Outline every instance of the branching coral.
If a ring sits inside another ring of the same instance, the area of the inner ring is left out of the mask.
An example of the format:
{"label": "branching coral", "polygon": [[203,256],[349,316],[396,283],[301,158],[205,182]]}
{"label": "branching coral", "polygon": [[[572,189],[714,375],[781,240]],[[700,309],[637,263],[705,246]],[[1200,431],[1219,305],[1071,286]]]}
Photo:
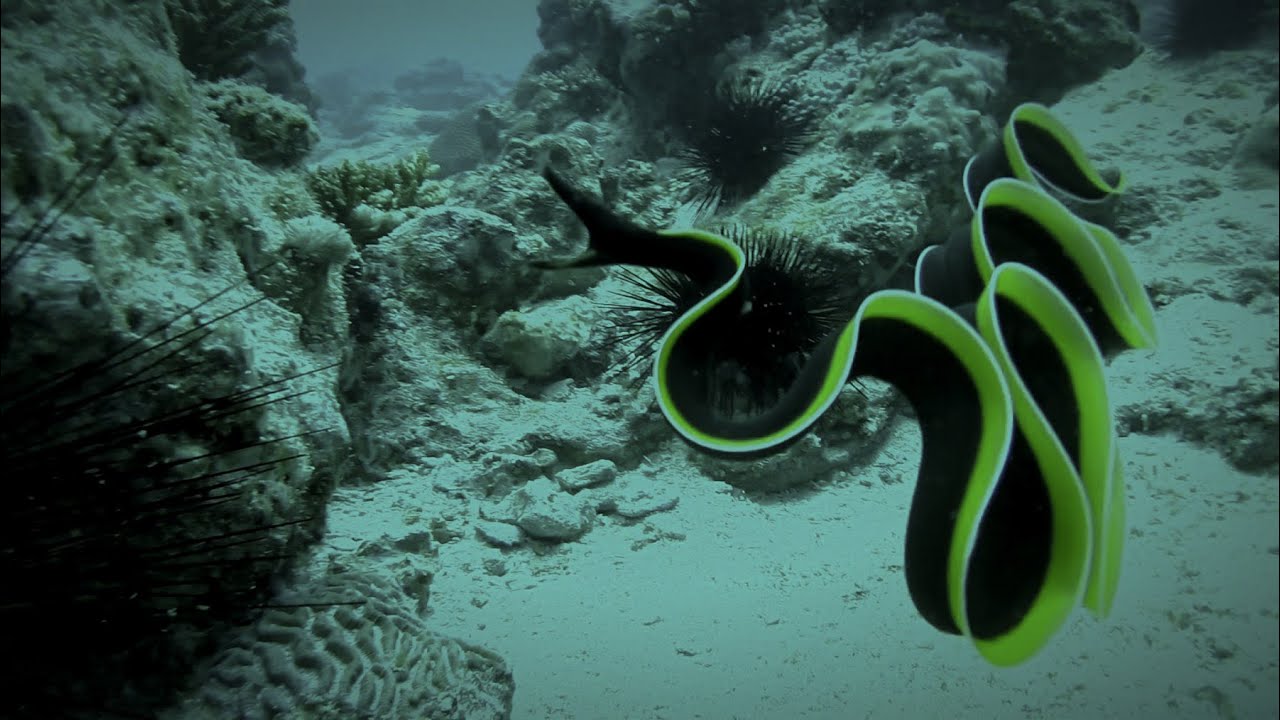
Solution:
{"label": "branching coral", "polygon": [[430,161],[429,153],[424,150],[396,162],[383,164],[345,161],[337,165],[317,168],[307,174],[307,186],[323,213],[349,230],[357,245],[371,243],[400,222],[388,221],[385,216],[373,219],[369,211],[391,212],[430,207],[442,203],[445,195],[443,186],[431,177],[438,172],[438,167]]}

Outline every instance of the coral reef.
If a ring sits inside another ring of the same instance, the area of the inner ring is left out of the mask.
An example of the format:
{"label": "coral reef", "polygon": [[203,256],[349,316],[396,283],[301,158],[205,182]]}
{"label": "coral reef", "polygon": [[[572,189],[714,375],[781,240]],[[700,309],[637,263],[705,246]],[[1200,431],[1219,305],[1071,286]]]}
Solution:
{"label": "coral reef", "polygon": [[577,121],[597,119],[620,97],[618,88],[584,58],[576,58],[562,63],[559,58],[545,57],[536,66],[546,65],[546,69],[527,73],[517,81],[511,100],[515,108],[530,111],[533,117],[523,123],[534,133],[549,132]]}
{"label": "coral reef", "polygon": [[999,3],[990,3],[991,8],[952,6],[945,11],[948,26],[962,33],[995,41],[1008,50],[1008,86],[999,109],[1001,115],[1017,103],[1029,100],[1051,103],[1060,99],[1069,89],[1097,79],[1110,69],[1129,65],[1141,49],[1136,36],[1137,17],[1129,0],[1014,0],[1001,8]]}
{"label": "coral reef", "polygon": [[283,99],[258,87],[233,80],[222,80],[202,86],[210,109],[227,127],[242,156],[254,162],[270,167],[293,167],[302,163],[320,138],[312,120],[303,107]]}
{"label": "coral reef", "polygon": [[[442,419],[437,414],[419,415],[409,408],[467,407],[490,402],[511,403],[516,397],[491,370],[468,356],[469,345],[493,327],[501,314],[515,307],[516,299],[535,293],[539,280],[526,261],[545,246],[537,236],[521,234],[508,222],[487,213],[451,204],[431,208],[362,252],[362,273],[352,280],[351,293],[359,299],[359,328],[343,383],[348,417],[364,440],[357,453],[366,471],[374,476],[406,460],[406,453],[437,453],[450,446],[452,454],[464,455],[479,441],[476,437],[460,442],[455,430],[437,425]],[[408,424],[399,419],[408,413],[418,415],[418,420]]]}
{"label": "coral reef", "polygon": [[893,49],[887,49],[868,59],[853,89],[851,108],[837,110],[839,119],[847,121],[837,143],[854,154],[854,161],[903,180],[915,180],[944,201],[952,199],[939,190],[956,184],[950,181],[993,130],[989,115],[1003,81],[998,61],[981,53],[947,46],[925,38]]}

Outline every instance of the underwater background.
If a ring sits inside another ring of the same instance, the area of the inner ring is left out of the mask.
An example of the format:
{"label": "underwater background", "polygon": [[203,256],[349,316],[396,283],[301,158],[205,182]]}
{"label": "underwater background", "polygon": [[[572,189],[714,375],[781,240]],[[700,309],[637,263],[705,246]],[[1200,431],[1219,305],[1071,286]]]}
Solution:
{"label": "underwater background", "polygon": [[[1278,718],[1280,710],[1280,77],[1275,0],[543,0],[441,3],[256,0],[4,0],[0,7],[0,188],[4,217],[0,416],[0,718],[655,720],[909,718]],[[749,247],[755,304],[786,311],[734,327],[712,351],[747,353],[710,402],[728,415],[758,412],[782,394],[818,341],[878,288],[907,287],[919,252],[967,225],[966,161],[994,143],[1022,103],[1045,104],[1103,170],[1122,169],[1129,185],[1113,199],[1073,209],[1114,233],[1152,305],[1159,344],[1110,357],[1104,371],[1123,479],[1125,538],[1117,594],[1106,618],[1078,611],[1024,662],[1003,668],[921,617],[904,580],[904,545],[923,452],[919,413],[889,384],[858,377],[791,446],[747,459],[718,456],[680,438],[654,391],[652,345],[696,300],[679,280],[608,267],[546,270],[546,259],[579,253],[587,234],[542,175],[548,166],[626,221],[671,234],[702,228]],[[761,348],[785,335],[795,345],[775,364]]]}

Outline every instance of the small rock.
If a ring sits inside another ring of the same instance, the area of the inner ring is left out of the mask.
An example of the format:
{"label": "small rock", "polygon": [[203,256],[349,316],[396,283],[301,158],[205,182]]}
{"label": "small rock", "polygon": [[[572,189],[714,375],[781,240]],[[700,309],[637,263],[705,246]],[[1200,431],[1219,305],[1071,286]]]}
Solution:
{"label": "small rock", "polygon": [[475,526],[477,534],[481,540],[493,546],[501,548],[510,548],[518,546],[524,542],[524,535],[520,528],[514,525],[502,522],[486,521],[479,521]]}
{"label": "small rock", "polygon": [[517,505],[521,507],[516,524],[532,537],[560,541],[576,539],[589,530],[594,520],[594,509],[586,500],[564,492],[551,480],[543,478],[526,484],[515,493],[518,498]]}
{"label": "small rock", "polygon": [[545,469],[556,463],[558,458],[553,450],[546,448],[537,448],[529,457],[537,464],[539,468]]}
{"label": "small rock", "polygon": [[[531,536],[540,539],[561,541],[574,540],[586,533],[592,526],[595,514],[585,502],[553,502],[542,504],[531,505],[519,518],[519,527]],[[572,496],[565,495],[565,500],[571,500]]]}
{"label": "small rock", "polygon": [[432,539],[430,533],[423,531],[410,533],[392,543],[393,547],[399,551],[423,555],[427,555],[432,554]]}
{"label": "small rock", "polygon": [[481,515],[485,520],[495,520],[514,524],[531,537],[548,540],[561,541],[576,539],[589,530],[594,521],[595,511],[593,504],[585,498],[566,493],[553,481],[544,477],[527,483],[512,493],[501,502],[493,506],[482,508]]}
{"label": "small rock", "polygon": [[521,376],[535,380],[544,380],[554,377],[580,352],[588,337],[592,323],[581,321],[583,316],[590,316],[590,307],[586,299],[576,297],[521,310],[510,310],[501,314],[482,338],[481,346],[491,358],[500,360]]}
{"label": "small rock", "polygon": [[588,487],[602,485],[615,479],[617,475],[617,467],[613,461],[606,459],[601,459],[587,464],[563,470],[556,474],[556,480],[563,489],[571,492],[575,492]]}
{"label": "small rock", "polygon": [[629,519],[639,519],[655,513],[668,511],[675,508],[678,503],[678,497],[669,493],[664,492],[650,493],[646,491],[640,491],[629,496],[616,498],[614,510],[616,514]]}
{"label": "small rock", "polygon": [[639,519],[658,512],[669,511],[678,505],[678,496],[658,485],[652,479],[641,472],[630,472],[619,477],[607,487],[590,489],[583,493],[592,503],[597,513],[614,514],[629,519]]}
{"label": "small rock", "polygon": [[430,530],[431,536],[438,544],[444,544],[458,539],[462,536],[461,532],[449,526],[445,520],[437,518],[430,521]]}

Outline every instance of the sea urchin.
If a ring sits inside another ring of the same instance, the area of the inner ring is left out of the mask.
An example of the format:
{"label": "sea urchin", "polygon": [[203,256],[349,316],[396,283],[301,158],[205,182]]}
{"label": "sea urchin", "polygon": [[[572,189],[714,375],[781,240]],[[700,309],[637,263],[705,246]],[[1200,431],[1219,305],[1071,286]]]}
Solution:
{"label": "sea urchin", "polygon": [[721,84],[696,119],[685,125],[684,139],[687,144],[681,155],[687,167],[681,177],[690,188],[692,198],[702,207],[713,207],[723,203],[732,204],[752,196],[792,157],[800,153],[813,137],[815,121],[812,112],[797,103],[794,88],[787,84],[744,75]]}

